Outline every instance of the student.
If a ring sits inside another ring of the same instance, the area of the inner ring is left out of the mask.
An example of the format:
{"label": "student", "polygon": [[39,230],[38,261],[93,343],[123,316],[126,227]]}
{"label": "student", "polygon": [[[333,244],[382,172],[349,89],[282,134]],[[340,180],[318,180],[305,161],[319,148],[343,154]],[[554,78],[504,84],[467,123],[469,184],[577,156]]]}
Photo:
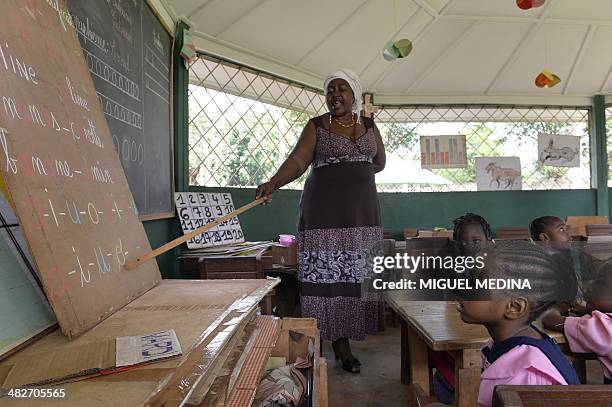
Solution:
{"label": "student", "polygon": [[533,241],[569,242],[570,238],[567,225],[563,220],[555,216],[545,216],[534,219],[531,223],[529,228],[531,237]]}
{"label": "student", "polygon": [[[491,228],[487,221],[481,216],[473,213],[468,213],[453,220],[453,240],[462,243],[457,255],[473,255],[484,244],[492,240],[492,235]],[[432,382],[432,386],[434,393],[441,402],[450,404],[453,402],[454,396],[455,381],[454,362],[452,358],[447,352],[441,351],[430,351],[429,356],[433,365],[436,369]]]}
{"label": "student", "polygon": [[542,242],[544,248],[553,254],[553,252],[565,257],[567,261],[571,264],[575,272],[578,282],[578,291],[574,306],[577,308],[582,307],[584,310],[585,300],[584,302],[583,286],[585,282],[592,279],[599,262],[594,259],[583,251],[570,246],[570,238],[566,223],[561,219],[555,216],[544,216],[532,220],[529,227],[532,240],[535,242]]}
{"label": "student", "polygon": [[601,268],[596,278],[586,286],[587,314],[579,317],[567,316],[567,308],[560,305],[556,306],[546,313],[542,320],[544,327],[564,333],[572,352],[583,353],[595,353],[603,366],[605,384],[612,384],[612,263],[606,263]]}
{"label": "student", "polygon": [[555,385],[580,384],[575,371],[552,339],[531,323],[549,307],[562,299],[571,299],[576,294],[575,277],[565,261],[547,252],[533,243],[522,241],[506,241],[497,244],[486,250],[487,260],[484,268],[470,273],[470,278],[515,279],[528,279],[532,289],[505,291],[490,290],[478,301],[460,301],[458,307],[462,320],[467,323],[484,325],[493,339],[482,351],[485,358],[485,366],[481,378],[478,402],[478,406],[491,406],[494,389],[496,385]]}
{"label": "student", "polygon": [[474,213],[468,213],[453,220],[453,240],[472,243],[476,244],[492,240],[492,234],[490,226],[484,218]]}

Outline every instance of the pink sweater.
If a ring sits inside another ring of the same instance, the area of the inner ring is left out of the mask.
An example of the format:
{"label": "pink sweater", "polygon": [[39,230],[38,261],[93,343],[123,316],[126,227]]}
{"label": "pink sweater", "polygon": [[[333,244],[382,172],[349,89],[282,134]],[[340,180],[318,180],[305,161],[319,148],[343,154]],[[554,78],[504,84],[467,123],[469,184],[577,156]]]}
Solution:
{"label": "pink sweater", "polygon": [[595,353],[602,364],[604,368],[604,374],[608,379],[612,379],[612,314],[606,314],[596,310],[591,315],[587,315],[580,317],[567,317],[564,326],[564,332],[569,345],[572,352],[583,353]]}

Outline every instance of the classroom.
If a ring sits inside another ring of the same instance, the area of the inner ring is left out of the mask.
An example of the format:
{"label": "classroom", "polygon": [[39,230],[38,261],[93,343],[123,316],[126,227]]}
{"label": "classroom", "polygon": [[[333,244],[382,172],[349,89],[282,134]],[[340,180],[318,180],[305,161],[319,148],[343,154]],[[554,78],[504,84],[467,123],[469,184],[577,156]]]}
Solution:
{"label": "classroom", "polygon": [[2,0],[0,20],[0,406],[124,406],[463,407],[612,406],[612,56],[612,3],[608,0],[42,0]]}

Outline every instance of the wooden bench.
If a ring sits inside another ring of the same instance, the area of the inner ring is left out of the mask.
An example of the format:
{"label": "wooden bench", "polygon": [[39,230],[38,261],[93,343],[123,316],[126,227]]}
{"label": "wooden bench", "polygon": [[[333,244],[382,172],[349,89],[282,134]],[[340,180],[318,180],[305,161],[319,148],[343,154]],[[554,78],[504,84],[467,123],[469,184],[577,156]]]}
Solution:
{"label": "wooden bench", "polygon": [[586,229],[586,225],[603,224],[609,224],[608,216],[567,216],[566,222],[570,236],[587,236]]}
{"label": "wooden bench", "polygon": [[530,240],[531,238],[529,230],[527,227],[498,227],[496,230],[496,236],[495,240]]}
{"label": "wooden bench", "polygon": [[612,406],[612,385],[575,385],[571,386],[496,386],[493,399],[493,407],[578,407],[582,406],[587,407],[608,407]]}

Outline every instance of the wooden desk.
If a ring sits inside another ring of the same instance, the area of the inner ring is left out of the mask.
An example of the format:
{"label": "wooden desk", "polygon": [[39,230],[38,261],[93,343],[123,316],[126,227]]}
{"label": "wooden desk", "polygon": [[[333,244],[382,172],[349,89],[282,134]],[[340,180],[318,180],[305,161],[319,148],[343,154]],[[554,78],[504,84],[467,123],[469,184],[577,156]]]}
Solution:
{"label": "wooden desk", "polygon": [[[414,383],[419,385],[427,394],[431,394],[430,385],[430,371],[428,359],[428,348],[435,351],[447,351],[454,358],[456,382],[455,391],[456,403],[458,407],[474,407],[477,403],[482,365],[482,358],[480,349],[486,345],[490,337],[485,327],[481,325],[473,325],[464,323],[456,309],[456,303],[443,301],[406,301],[401,298],[402,292],[385,292],[385,301],[401,316],[401,381],[405,384]],[[550,332],[551,336],[559,343],[565,343],[565,338],[562,334]]]}
{"label": "wooden desk", "polygon": [[579,385],[577,386],[497,386],[494,393],[493,402],[493,407],[548,407],[554,403],[554,407],[575,407],[579,406],[598,407],[608,407],[612,406],[612,386],[608,385]]}

